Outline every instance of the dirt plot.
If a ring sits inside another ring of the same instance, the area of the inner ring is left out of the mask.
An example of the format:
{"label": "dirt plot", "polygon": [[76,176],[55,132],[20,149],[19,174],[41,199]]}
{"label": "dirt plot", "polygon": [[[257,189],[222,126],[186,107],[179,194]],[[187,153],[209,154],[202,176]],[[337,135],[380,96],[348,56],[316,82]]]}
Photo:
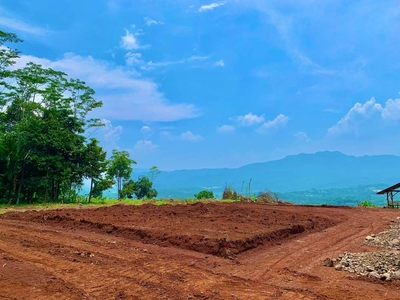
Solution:
{"label": "dirt plot", "polygon": [[334,257],[345,251],[357,252],[372,251],[371,247],[363,245],[365,236],[381,231],[393,219],[400,216],[400,211],[383,209],[371,209],[340,207],[320,207],[269,205],[259,205],[247,203],[197,203],[192,205],[136,206],[121,205],[91,209],[65,209],[45,211],[11,212],[0,216],[0,299],[400,299],[400,283],[365,280],[354,275],[322,266],[325,257]]}

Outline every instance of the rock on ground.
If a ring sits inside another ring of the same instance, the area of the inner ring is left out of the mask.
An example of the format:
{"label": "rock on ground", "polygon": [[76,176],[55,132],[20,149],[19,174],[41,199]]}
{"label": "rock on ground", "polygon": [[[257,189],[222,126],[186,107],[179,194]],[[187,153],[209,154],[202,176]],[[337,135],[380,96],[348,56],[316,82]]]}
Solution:
{"label": "rock on ground", "polygon": [[328,258],[324,260],[323,264],[330,267],[334,266],[337,271],[342,270],[371,278],[389,281],[394,280],[400,280],[400,217],[392,221],[389,229],[378,234],[371,234],[365,238],[364,244],[378,248],[379,248],[379,251],[362,253],[352,253],[346,252],[338,256],[338,258],[331,260]]}

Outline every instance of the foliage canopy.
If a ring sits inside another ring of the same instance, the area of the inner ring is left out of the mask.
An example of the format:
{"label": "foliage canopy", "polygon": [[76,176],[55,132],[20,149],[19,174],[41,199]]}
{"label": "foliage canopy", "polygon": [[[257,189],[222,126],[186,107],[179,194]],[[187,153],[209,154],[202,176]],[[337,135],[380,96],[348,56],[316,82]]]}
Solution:
{"label": "foliage canopy", "polygon": [[[61,202],[74,200],[82,187],[85,179],[90,181],[89,203],[93,196],[101,196],[102,192],[117,183],[119,198],[124,181],[130,178],[135,161],[129,158],[129,152],[113,150],[111,159],[107,161],[107,154],[96,139],[87,140],[85,133],[88,128],[102,125],[99,119],[87,118],[90,112],[102,106],[102,102],[96,99],[94,90],[78,79],[69,78],[67,74],[30,62],[20,69],[11,68],[19,57],[19,51],[8,46],[22,41],[14,34],[0,30],[0,203],[18,204],[22,202],[29,203],[41,201]],[[140,181],[137,190],[141,196],[141,185],[148,187],[149,183]],[[155,177],[158,173],[156,168],[151,171]],[[146,191],[147,196],[153,192]]]}
{"label": "foliage canopy", "polygon": [[197,194],[194,195],[196,199],[200,200],[201,199],[213,199],[214,197],[214,195],[212,191],[207,190],[203,190],[201,191]]}

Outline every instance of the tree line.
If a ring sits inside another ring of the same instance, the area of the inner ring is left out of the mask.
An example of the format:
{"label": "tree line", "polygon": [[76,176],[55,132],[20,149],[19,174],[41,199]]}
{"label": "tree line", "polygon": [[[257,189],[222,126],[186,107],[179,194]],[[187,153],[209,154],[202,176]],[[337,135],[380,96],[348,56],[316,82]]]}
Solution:
{"label": "tree line", "polygon": [[150,175],[141,177],[135,182],[131,179],[132,167],[136,162],[130,158],[127,151],[113,150],[111,158],[107,159],[107,154],[95,138],[88,139],[85,135],[88,129],[103,125],[99,119],[88,117],[88,113],[102,106],[102,102],[95,98],[95,91],[84,82],[78,79],[69,78],[67,74],[30,62],[22,68],[15,68],[15,64],[21,52],[12,46],[22,41],[14,34],[0,30],[0,203],[12,204],[42,202],[69,202],[75,200],[86,179],[90,181],[90,190],[88,199],[101,196],[103,192],[116,184],[118,189],[118,198],[133,197],[141,198],[146,197],[157,197],[157,191],[152,188],[152,181],[148,178],[159,171],[156,167],[151,168]]}

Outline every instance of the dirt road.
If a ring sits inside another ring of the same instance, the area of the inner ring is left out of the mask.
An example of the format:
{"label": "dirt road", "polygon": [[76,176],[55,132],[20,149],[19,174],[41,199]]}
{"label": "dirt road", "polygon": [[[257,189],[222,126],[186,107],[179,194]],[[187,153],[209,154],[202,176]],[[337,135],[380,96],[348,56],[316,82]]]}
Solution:
{"label": "dirt road", "polygon": [[327,257],[333,258],[346,251],[358,252],[375,250],[361,244],[367,235],[381,231],[394,219],[400,215],[400,211],[381,209],[258,205],[244,203],[199,203],[194,205],[164,206],[128,206],[124,205],[91,209],[69,209],[37,212],[9,213],[0,216],[0,299],[400,299],[400,283],[362,280],[351,274],[322,266],[322,261]]}

